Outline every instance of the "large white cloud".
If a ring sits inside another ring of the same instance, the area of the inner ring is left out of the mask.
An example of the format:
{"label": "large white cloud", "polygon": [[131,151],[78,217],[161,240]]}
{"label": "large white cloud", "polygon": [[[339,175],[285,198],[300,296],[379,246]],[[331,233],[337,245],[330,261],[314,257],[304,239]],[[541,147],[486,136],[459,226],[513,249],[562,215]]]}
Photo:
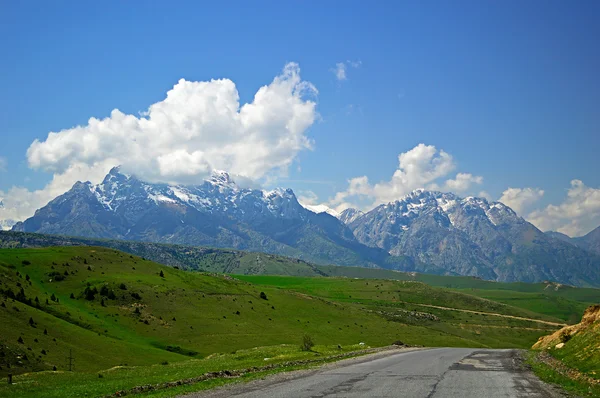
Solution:
{"label": "large white cloud", "polygon": [[50,133],[44,142],[35,139],[26,153],[31,167],[63,174],[72,164],[81,163],[91,166],[110,158],[144,179],[174,182],[189,182],[191,176],[197,180],[207,175],[214,169],[221,169],[252,178],[260,178],[275,170],[286,170],[300,150],[312,147],[305,130],[314,123],[316,102],[305,99],[305,95],[317,94],[314,86],[301,80],[298,64],[289,63],[270,85],[261,87],[256,94],[253,101],[240,107],[238,91],[231,80],[225,79],[197,82],[181,80],[167,93],[166,99],[150,106],[144,117],[125,114],[115,108],[107,119],[91,118],[87,125]]}
{"label": "large white cloud", "polygon": [[78,180],[99,181],[114,165],[122,165],[124,170],[133,173],[146,180],[176,183],[198,183],[215,169],[225,170],[252,180],[265,179],[285,174],[300,151],[311,148],[312,142],[307,136],[307,130],[317,118],[315,97],[318,92],[313,85],[301,79],[299,65],[290,62],[273,81],[256,92],[252,102],[241,105],[236,85],[230,80],[224,79],[201,82],[181,80],[168,92],[164,100],[151,105],[142,116],[126,114],[116,109],[105,119],[90,118],[86,125],[49,133],[45,141],[35,140],[28,149],[27,156],[30,167],[55,173],[53,179],[43,190],[33,191],[15,187],[6,192],[0,192],[5,205],[0,215],[0,219],[7,218],[23,219],[52,198],[68,189]]}
{"label": "large white cloud", "polygon": [[522,216],[525,211],[530,209],[532,205],[539,201],[544,196],[544,190],[537,188],[532,188],[528,187],[526,188],[509,188],[505,190],[499,200],[501,202],[510,207]]}
{"label": "large white cloud", "polygon": [[420,188],[448,190],[461,193],[469,190],[473,184],[479,184],[483,183],[483,178],[469,173],[458,173],[454,179],[443,180],[455,169],[456,165],[451,155],[443,150],[439,150],[434,146],[421,143],[410,150],[399,155],[398,159],[399,165],[389,181],[385,181],[372,185],[366,176],[358,177],[348,180],[348,188],[344,191],[337,193],[327,204],[339,211],[349,207],[357,207],[367,210],[376,205],[396,200],[416,189]]}
{"label": "large white cloud", "polygon": [[549,205],[543,209],[534,211],[526,218],[543,231],[552,230],[561,232],[571,236],[580,236],[592,230],[600,225],[600,188],[593,188],[586,186],[581,180],[572,180],[570,189],[568,191],[567,197],[560,205]]}

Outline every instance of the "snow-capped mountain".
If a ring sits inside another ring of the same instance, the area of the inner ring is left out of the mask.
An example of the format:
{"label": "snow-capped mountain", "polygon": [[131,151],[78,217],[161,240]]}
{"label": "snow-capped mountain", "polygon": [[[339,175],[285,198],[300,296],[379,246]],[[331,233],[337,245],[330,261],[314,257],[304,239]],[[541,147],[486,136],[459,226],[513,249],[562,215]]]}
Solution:
{"label": "snow-capped mountain", "polygon": [[[11,219],[0,219],[0,230],[10,230],[16,223],[17,222]],[[2,200],[0,198],[0,209],[1,211],[4,207],[4,204]],[[1,217],[1,212],[0,215]]]}
{"label": "snow-capped mountain", "polygon": [[397,201],[379,206],[366,213],[351,208],[334,217],[322,208],[315,208],[318,214],[302,206],[289,188],[267,191],[239,187],[226,172],[216,172],[207,180],[197,185],[178,185],[144,182],[115,168],[97,185],[79,182],[68,191],[37,211],[34,216],[14,226],[13,230],[20,231],[205,246],[225,247],[281,254],[323,264],[375,266],[401,270],[475,276],[498,281],[539,281],[548,280],[577,285],[600,285],[600,257],[581,248],[543,233],[503,204],[474,197],[461,198],[453,194],[418,190]]}
{"label": "snow-capped mountain", "polygon": [[431,264],[444,268],[447,272],[503,281],[525,281],[558,280],[564,283],[583,284],[587,281],[600,280],[600,260],[573,246],[548,236],[520,217],[509,207],[499,202],[489,202],[483,198],[472,197],[462,198],[450,193],[416,190],[399,200],[378,207],[348,223],[359,241],[369,246],[381,248],[396,256],[406,255],[427,264]]}
{"label": "snow-capped mountain", "polygon": [[302,204],[303,207],[317,214],[324,213],[330,214],[334,217],[339,218],[340,213],[339,213],[335,210],[330,208],[327,206],[322,204],[318,205],[312,205]]}
{"label": "snow-capped mountain", "polygon": [[25,221],[14,226],[15,231],[34,232],[106,238],[227,247],[283,254],[320,263],[371,266],[384,262],[390,255],[382,250],[370,248],[359,243],[349,229],[335,218],[326,213],[316,214],[302,207],[291,189],[278,189],[267,191],[239,187],[226,172],[216,172],[207,180],[197,185],[179,185],[147,183],[114,167],[99,185],[77,182],[71,190],[56,198]]}
{"label": "snow-capped mountain", "polygon": [[339,213],[338,218],[341,221],[345,224],[349,224],[353,222],[360,217],[364,215],[364,212],[361,211],[357,209],[352,208],[348,208]]}

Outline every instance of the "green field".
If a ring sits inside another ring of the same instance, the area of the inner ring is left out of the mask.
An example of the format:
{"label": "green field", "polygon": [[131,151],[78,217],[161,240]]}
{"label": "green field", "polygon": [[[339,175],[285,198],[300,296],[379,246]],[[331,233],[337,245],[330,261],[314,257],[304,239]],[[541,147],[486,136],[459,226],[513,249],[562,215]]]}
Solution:
{"label": "green field", "polygon": [[[52,389],[52,396],[79,396],[89,383],[90,396],[109,394],[143,384],[179,380],[209,371],[264,365],[264,356],[271,361],[282,361],[314,355],[324,357],[334,352],[346,352],[361,342],[373,347],[388,345],[396,341],[422,346],[529,347],[540,336],[556,330],[557,326],[543,322],[562,323],[584,302],[574,299],[577,295],[564,296],[553,294],[548,306],[540,310],[520,302],[524,294],[540,294],[535,288],[532,292],[477,288],[474,296],[468,288],[440,288],[413,281],[318,277],[236,276],[186,271],[165,266],[111,249],[96,247],[55,247],[40,249],[1,249],[0,257],[0,375],[15,374],[15,386],[0,386],[0,395],[35,396],[45,389]],[[311,335],[319,348],[310,353],[300,351],[299,344],[304,334]],[[74,359],[74,372],[67,372],[70,353]],[[503,292],[497,299],[477,297],[496,294]]]}

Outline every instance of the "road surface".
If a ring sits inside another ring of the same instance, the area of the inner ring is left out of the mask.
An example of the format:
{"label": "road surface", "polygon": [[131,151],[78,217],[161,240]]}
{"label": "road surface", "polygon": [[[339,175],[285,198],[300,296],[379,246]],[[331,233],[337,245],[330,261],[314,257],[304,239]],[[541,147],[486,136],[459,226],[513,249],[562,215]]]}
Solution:
{"label": "road surface", "polygon": [[256,398],[272,398],[379,397],[427,398],[450,397],[471,398],[500,397],[526,397],[547,398],[563,396],[552,387],[543,383],[530,372],[521,366],[517,350],[490,350],[459,348],[437,348],[411,351],[400,351],[378,356],[357,358],[326,366],[316,370],[294,372],[274,376],[261,380],[245,384],[239,384],[208,392],[198,393],[187,396],[187,398],[221,398],[225,397]]}

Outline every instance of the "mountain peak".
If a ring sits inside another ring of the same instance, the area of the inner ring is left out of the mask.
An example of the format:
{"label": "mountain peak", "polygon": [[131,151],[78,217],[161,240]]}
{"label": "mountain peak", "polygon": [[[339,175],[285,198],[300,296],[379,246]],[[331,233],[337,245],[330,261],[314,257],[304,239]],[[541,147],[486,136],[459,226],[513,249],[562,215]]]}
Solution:
{"label": "mountain peak", "polygon": [[339,213],[338,218],[341,221],[345,224],[349,224],[351,223],[365,214],[365,213],[357,209],[353,208],[348,208]]}
{"label": "mountain peak", "polygon": [[214,185],[222,187],[227,187],[233,189],[239,188],[228,172],[221,170],[213,170],[212,174],[206,181]]}

